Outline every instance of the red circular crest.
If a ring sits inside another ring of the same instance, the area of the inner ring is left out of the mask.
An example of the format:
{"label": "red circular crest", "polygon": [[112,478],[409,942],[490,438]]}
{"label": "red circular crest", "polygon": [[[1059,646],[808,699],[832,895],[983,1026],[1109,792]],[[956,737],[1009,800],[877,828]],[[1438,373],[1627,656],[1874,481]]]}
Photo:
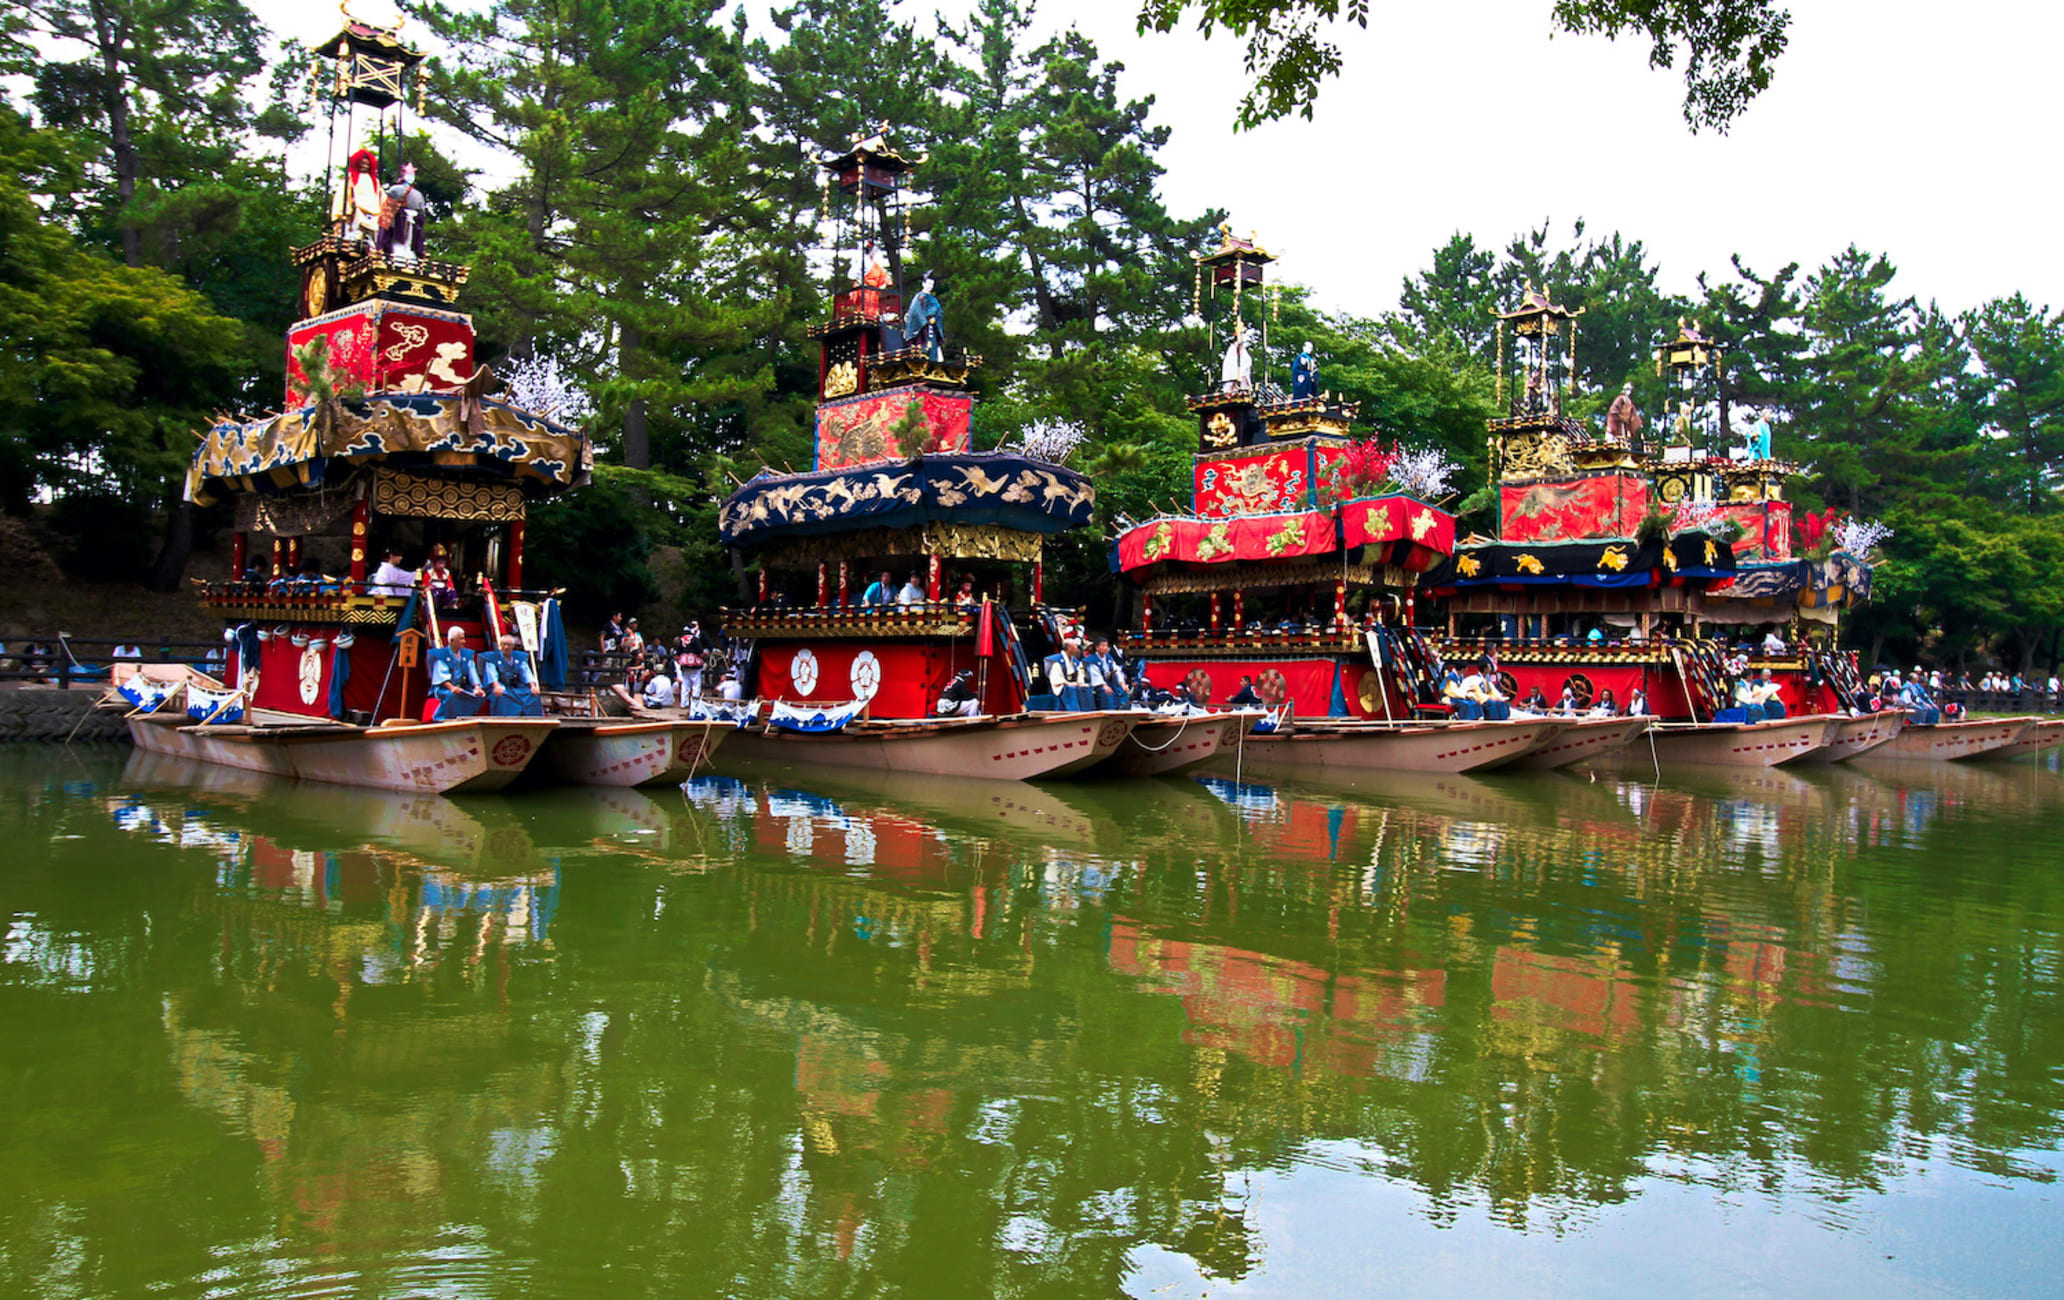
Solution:
{"label": "red circular crest", "polygon": [[703,748],[703,742],[701,737],[690,735],[681,738],[677,743],[676,756],[678,762],[693,766],[700,760]]}
{"label": "red circular crest", "polygon": [[517,766],[527,758],[532,751],[533,743],[529,737],[518,734],[504,737],[495,744],[491,752],[492,761],[498,766],[505,767]]}

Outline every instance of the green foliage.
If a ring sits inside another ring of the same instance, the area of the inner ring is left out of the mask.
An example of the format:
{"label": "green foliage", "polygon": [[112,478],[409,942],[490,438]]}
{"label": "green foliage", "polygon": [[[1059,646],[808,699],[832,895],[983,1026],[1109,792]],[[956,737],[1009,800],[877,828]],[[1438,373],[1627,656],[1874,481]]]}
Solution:
{"label": "green foliage", "polygon": [[890,429],[889,435],[899,454],[907,459],[914,458],[922,453],[930,439],[931,430],[920,402],[912,399]]}
{"label": "green foliage", "polygon": [[646,567],[654,542],[651,513],[626,486],[602,477],[580,492],[533,506],[529,512],[525,542],[526,581],[540,588],[564,588],[568,614],[581,622],[600,622],[616,609],[637,609],[651,599],[655,591]]}
{"label": "green foliage", "polygon": [[[45,217],[32,195],[14,179],[22,170],[0,156],[0,335],[9,345],[0,351],[0,509],[21,514],[39,491],[63,494],[89,489],[152,505],[179,498],[194,432],[233,387],[237,324],[213,313],[206,301],[157,270],[125,268],[84,247]],[[20,146],[20,120],[1,108],[0,142]]]}
{"label": "green foliage", "polygon": [[[1789,13],[1767,0],[1554,0],[1553,26],[1571,33],[1648,38],[1651,68],[1673,68],[1682,57],[1686,90],[1683,112],[1689,126],[1725,129],[1771,81],[1774,63],[1786,46]],[[1243,129],[1296,114],[1311,119],[1320,85],[1342,71],[1340,48],[1323,34],[1338,20],[1366,28],[1370,10],[1369,0],[1140,0],[1139,30],[1170,32],[1194,13],[1196,27],[1209,38],[1221,27],[1246,44],[1245,69],[1254,82],[1240,104],[1236,125]]]}

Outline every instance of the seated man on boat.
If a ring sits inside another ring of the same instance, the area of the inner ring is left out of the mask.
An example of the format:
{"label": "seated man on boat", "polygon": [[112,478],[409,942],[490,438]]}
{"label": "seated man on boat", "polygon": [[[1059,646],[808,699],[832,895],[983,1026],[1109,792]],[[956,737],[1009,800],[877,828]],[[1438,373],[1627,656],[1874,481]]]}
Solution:
{"label": "seated man on boat", "polygon": [[1472,666],[1459,680],[1461,701],[1473,707],[1466,709],[1458,707],[1455,716],[1463,720],[1505,720],[1511,717],[1511,706],[1488,675],[1479,666]]}
{"label": "seated man on boat", "polygon": [[1781,693],[1779,685],[1774,679],[1771,670],[1766,667],[1761,672],[1760,678],[1756,684],[1757,703],[1761,705],[1766,720],[1776,720],[1787,717],[1787,709],[1780,697]]}
{"label": "seated man on boat", "polygon": [[542,704],[537,692],[536,676],[530,657],[521,647],[518,638],[512,633],[505,632],[500,638],[498,651],[482,653],[477,659],[481,679],[490,697],[491,713],[496,716],[516,716],[537,717],[543,715]]}
{"label": "seated man on boat", "polygon": [[1602,689],[1587,716],[1594,718],[1613,718],[1619,716],[1616,699],[1611,688],[1607,687]]}
{"label": "seated man on boat", "polygon": [[1895,678],[1888,680],[1897,684],[1898,690],[1897,698],[1900,706],[1911,711],[1911,722],[1916,725],[1934,725],[1942,721],[1942,712],[1929,695],[1925,686],[1916,678],[1910,677],[1902,682]]}
{"label": "seated man on boat", "polygon": [[1631,689],[1625,716],[1632,717],[1643,717],[1649,715],[1649,706],[1644,690],[1638,685]]}
{"label": "seated man on boat", "polygon": [[665,708],[675,706],[676,694],[674,680],[662,668],[655,671],[642,683],[641,702],[646,708]]}
{"label": "seated man on boat", "polygon": [[1100,709],[1117,709],[1127,706],[1131,693],[1123,667],[1108,638],[1099,638],[1087,660],[1096,707]]}
{"label": "seated man on boat", "polygon": [[1259,707],[1262,703],[1261,698],[1256,690],[1251,676],[1242,674],[1241,685],[1225,702],[1228,707]]}
{"label": "seated man on boat", "polygon": [[974,685],[974,674],[972,670],[960,670],[942,691],[935,705],[935,715],[941,717],[975,717],[981,712]]}
{"label": "seated man on boat", "polygon": [[1722,717],[1715,719],[1721,721],[1742,721],[1750,723],[1759,723],[1765,720],[1766,714],[1761,701],[1760,686],[1746,675],[1732,676],[1731,698],[1734,706],[1733,710],[1723,712],[1739,712],[1742,716],[1738,718]]}
{"label": "seated man on boat", "polygon": [[475,716],[481,711],[485,698],[474,653],[466,648],[466,633],[461,627],[453,626],[445,631],[445,645],[430,652],[428,705],[432,706],[429,720],[438,721]]}
{"label": "seated man on boat", "polygon": [[417,581],[417,573],[402,566],[403,550],[399,544],[390,544],[385,550],[382,563],[377,567],[367,587],[367,593],[371,595],[406,598],[412,591]]}
{"label": "seated man on boat", "polygon": [[1087,665],[1082,656],[1081,642],[1072,638],[1063,642],[1062,650],[1046,657],[1043,663],[1050,693],[1056,697],[1059,708],[1069,711],[1088,711],[1094,708]]}
{"label": "seated man on boat", "polygon": [[1440,692],[1442,701],[1447,704],[1455,720],[1474,721],[1483,719],[1481,705],[1470,695],[1458,670],[1450,666],[1443,677]]}

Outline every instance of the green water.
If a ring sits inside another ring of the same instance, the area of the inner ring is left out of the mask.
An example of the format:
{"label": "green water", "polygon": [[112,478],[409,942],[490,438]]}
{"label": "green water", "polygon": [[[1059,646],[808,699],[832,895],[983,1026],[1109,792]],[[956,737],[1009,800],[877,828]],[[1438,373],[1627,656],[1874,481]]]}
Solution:
{"label": "green water", "polygon": [[457,801],[289,785],[137,755],[0,747],[0,1292],[10,1296],[1134,1296],[1544,1293],[2054,1294],[2064,1259],[2063,777],[2027,762],[1650,781],[1630,776],[1390,779],[1350,786],[863,784],[772,772],[652,794],[571,790]]}

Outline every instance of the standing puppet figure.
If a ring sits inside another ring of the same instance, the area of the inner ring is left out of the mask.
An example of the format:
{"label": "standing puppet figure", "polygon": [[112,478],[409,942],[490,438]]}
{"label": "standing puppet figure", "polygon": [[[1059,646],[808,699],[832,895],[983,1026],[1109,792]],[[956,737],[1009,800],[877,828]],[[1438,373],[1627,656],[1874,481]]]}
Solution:
{"label": "standing puppet figure", "polygon": [[340,235],[345,238],[358,238],[370,244],[380,235],[380,220],[384,197],[379,181],[377,156],[370,150],[360,149],[351,154],[347,162],[347,180],[335,214],[340,223]]}
{"label": "standing puppet figure", "polygon": [[943,362],[943,322],[941,305],[934,292],[935,276],[928,271],[922,279],[920,291],[913,297],[908,309],[906,321],[906,345],[923,348],[927,357],[934,362]]}
{"label": "standing puppet figure", "polygon": [[415,186],[416,168],[411,162],[402,167],[400,181],[386,190],[379,220],[380,228],[376,246],[378,251],[397,261],[421,260],[424,249],[424,219],[426,203],[423,193]]}
{"label": "standing puppet figure", "polygon": [[1748,438],[1748,459],[1753,460],[1767,460],[1771,458],[1772,452],[1771,440],[1772,432],[1767,417],[1767,413],[1759,411]]}
{"label": "standing puppet figure", "polygon": [[1248,329],[1236,319],[1232,333],[1232,339],[1223,357],[1221,371],[1221,390],[1228,392],[1252,389],[1252,361]]}
{"label": "standing puppet figure", "polygon": [[1294,400],[1314,399],[1318,394],[1318,365],[1313,348],[1313,344],[1307,341],[1294,360],[1292,368],[1292,396]]}
{"label": "standing puppet figure", "polygon": [[1645,424],[1632,396],[1632,383],[1627,383],[1607,411],[1605,431],[1608,440],[1629,444],[1634,443]]}

